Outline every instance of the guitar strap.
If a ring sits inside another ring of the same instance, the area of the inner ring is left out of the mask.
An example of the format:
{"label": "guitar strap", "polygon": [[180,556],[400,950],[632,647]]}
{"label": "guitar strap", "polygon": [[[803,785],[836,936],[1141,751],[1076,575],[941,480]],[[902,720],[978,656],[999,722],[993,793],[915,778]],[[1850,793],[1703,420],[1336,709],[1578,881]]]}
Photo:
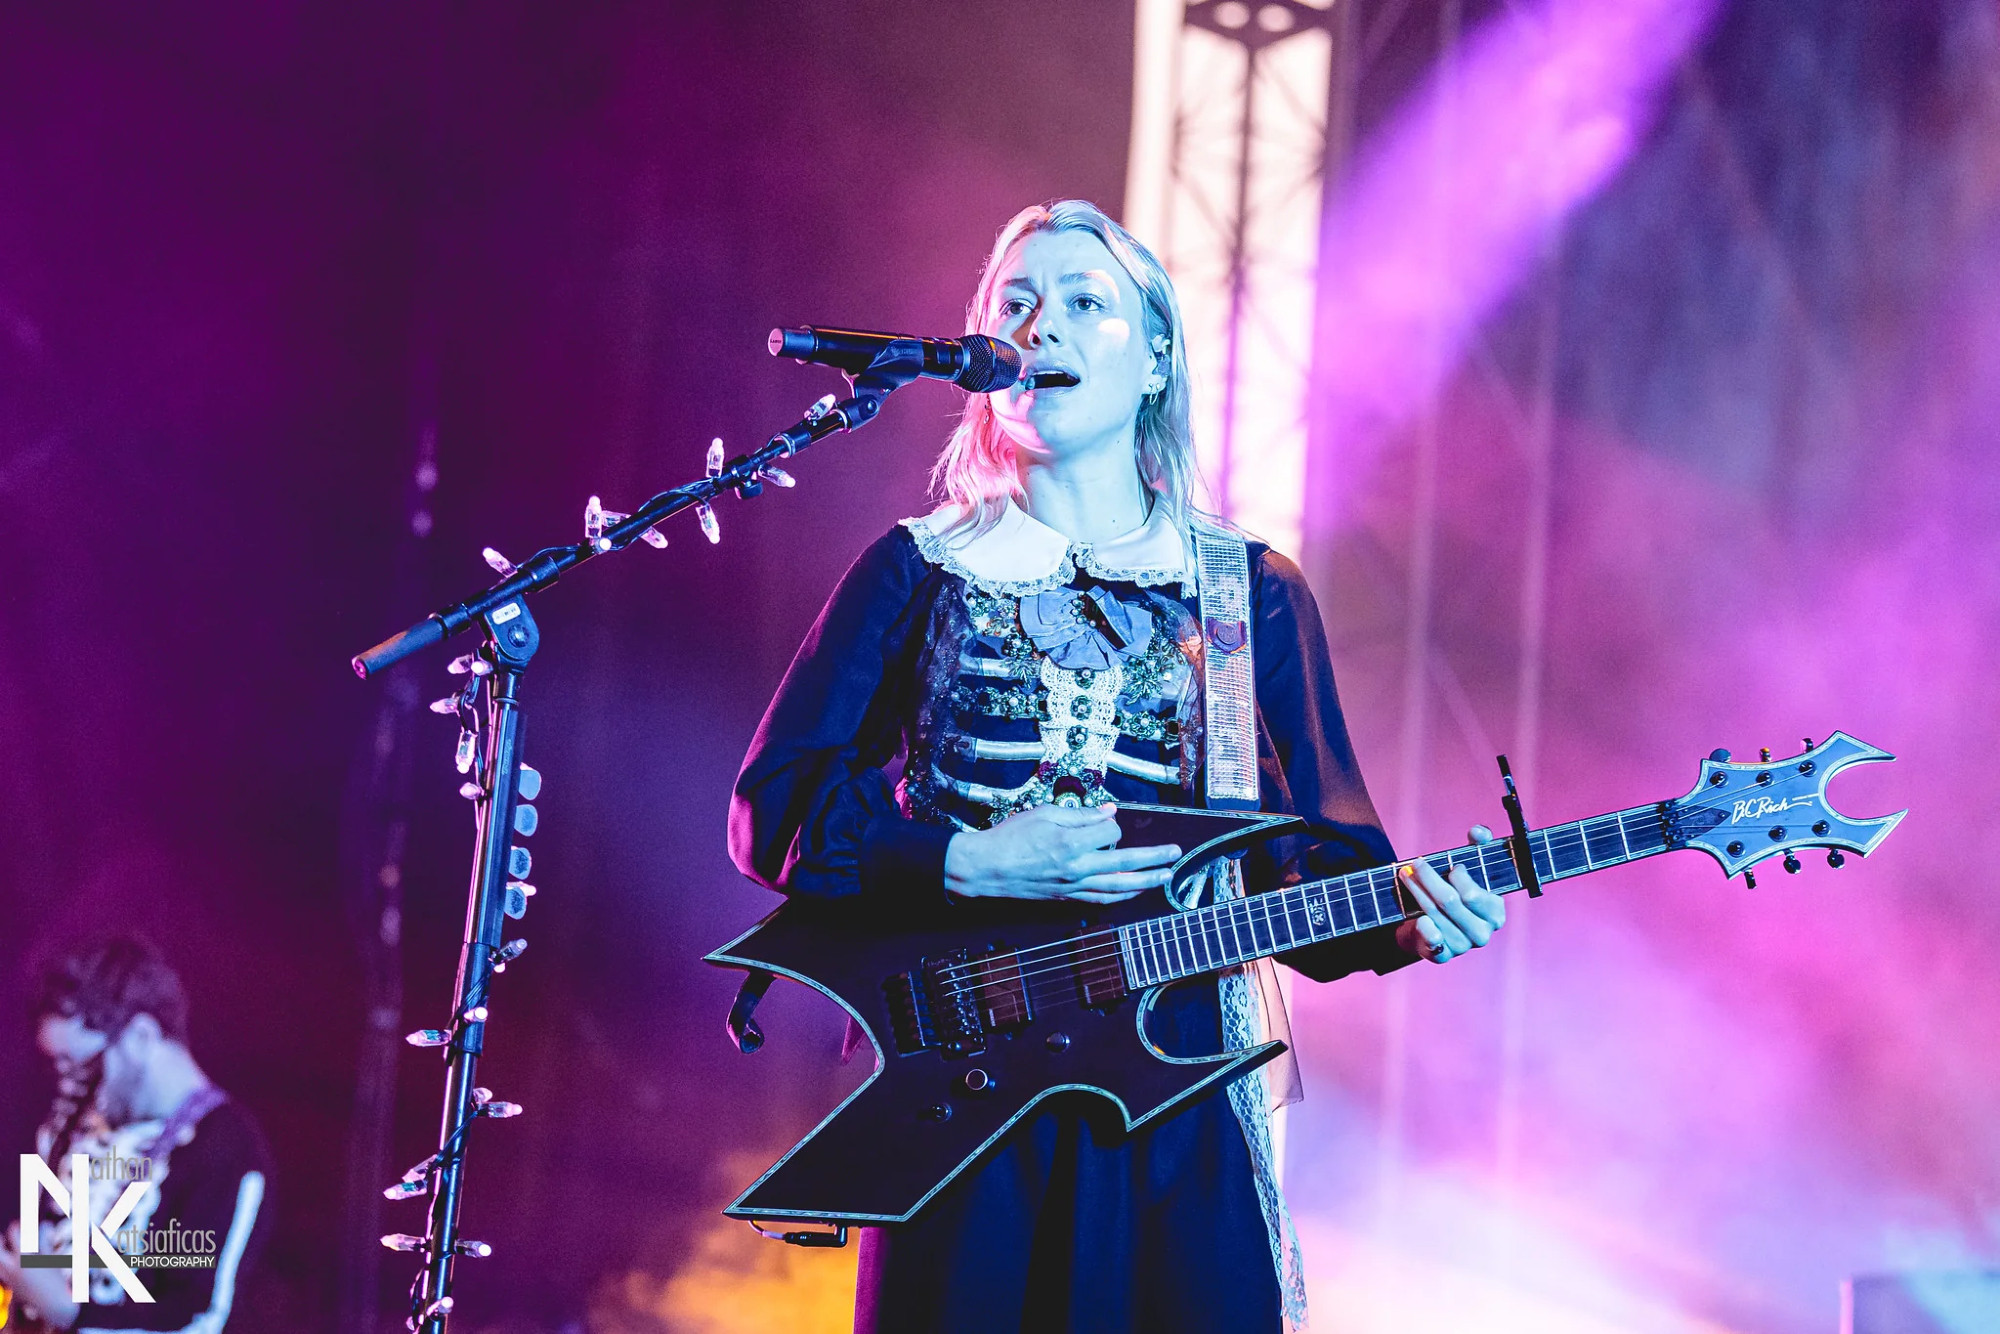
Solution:
{"label": "guitar strap", "polygon": [[1250,631],[1250,582],[1246,543],[1238,536],[1198,523],[1191,528],[1197,567],[1198,602],[1204,642],[1203,689],[1206,802],[1210,809],[1256,810],[1260,804],[1257,764],[1254,653]]}
{"label": "guitar strap", "polygon": [[[1191,524],[1204,651],[1202,655],[1205,797],[1210,809],[1257,810],[1260,804],[1256,727],[1257,715],[1249,567],[1246,541],[1219,528]],[[1281,1059],[1228,1085],[1228,1097],[1245,1135],[1280,1290],[1283,1317],[1287,1331],[1303,1330],[1307,1319],[1301,1250],[1279,1182],[1270,1118],[1275,1106],[1298,1099],[1296,1065],[1288,1044]],[[1225,1049],[1243,1049],[1289,1033],[1274,967],[1267,959],[1245,968],[1225,971],[1218,979]],[[1239,860],[1224,856],[1212,863],[1210,893],[1215,900],[1236,899],[1246,893]],[[1281,1090],[1273,1097],[1274,1077]]]}

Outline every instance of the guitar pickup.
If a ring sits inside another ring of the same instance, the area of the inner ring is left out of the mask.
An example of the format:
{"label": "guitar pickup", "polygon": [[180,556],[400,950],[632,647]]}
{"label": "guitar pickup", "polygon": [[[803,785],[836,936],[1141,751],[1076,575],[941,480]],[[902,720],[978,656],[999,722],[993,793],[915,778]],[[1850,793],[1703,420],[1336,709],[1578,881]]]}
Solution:
{"label": "guitar pickup", "polygon": [[1001,1031],[1027,1026],[1033,1019],[1032,1003],[1018,953],[995,951],[968,964],[966,971],[975,979],[973,986],[976,1004],[983,1028],[987,1031]]}
{"label": "guitar pickup", "polygon": [[1124,998],[1128,991],[1121,960],[1115,951],[1088,961],[1076,968],[1075,975],[1078,992],[1083,1004],[1088,1008],[1108,1009]]}

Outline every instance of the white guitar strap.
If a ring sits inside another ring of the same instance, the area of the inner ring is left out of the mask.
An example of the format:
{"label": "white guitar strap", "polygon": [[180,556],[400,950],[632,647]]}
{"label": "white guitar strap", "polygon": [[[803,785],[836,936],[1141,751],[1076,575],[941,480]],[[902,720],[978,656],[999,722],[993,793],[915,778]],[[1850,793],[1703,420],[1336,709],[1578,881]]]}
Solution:
{"label": "white guitar strap", "polygon": [[1203,667],[1206,797],[1209,808],[1255,810],[1259,805],[1254,658],[1251,633],[1250,581],[1245,541],[1221,530],[1197,524],[1192,527],[1198,578],[1198,597],[1204,643]]}
{"label": "white guitar strap", "polygon": [[[1256,699],[1249,568],[1246,542],[1231,533],[1197,524],[1191,527],[1198,577],[1198,601],[1204,645],[1203,678],[1205,798],[1210,809],[1258,810],[1260,794],[1256,742]],[[1296,1065],[1289,1049],[1278,1061],[1228,1085],[1228,1096],[1245,1134],[1280,1291],[1283,1318],[1287,1332],[1304,1330],[1307,1316],[1300,1247],[1279,1183],[1270,1120],[1273,1105],[1297,1098]],[[1218,978],[1225,1049],[1242,1049],[1288,1033],[1274,966],[1267,959],[1248,968],[1227,970]],[[1224,856],[1214,863],[1210,892],[1216,901],[1241,897],[1245,891],[1239,861]],[[1279,1074],[1277,1097],[1269,1080]]]}

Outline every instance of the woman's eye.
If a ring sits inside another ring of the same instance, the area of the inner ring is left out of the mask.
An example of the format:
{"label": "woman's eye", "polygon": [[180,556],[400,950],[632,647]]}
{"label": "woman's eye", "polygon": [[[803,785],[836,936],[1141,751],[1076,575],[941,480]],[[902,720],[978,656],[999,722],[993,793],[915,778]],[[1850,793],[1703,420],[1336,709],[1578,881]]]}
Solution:
{"label": "woman's eye", "polygon": [[1088,311],[1097,311],[1105,308],[1105,304],[1100,297],[1088,293],[1080,294],[1073,299],[1072,304],[1076,309]]}
{"label": "woman's eye", "polygon": [[1004,301],[999,305],[998,310],[1001,315],[1011,317],[1025,313],[1030,307],[1024,299],[1018,298],[1011,298]]}

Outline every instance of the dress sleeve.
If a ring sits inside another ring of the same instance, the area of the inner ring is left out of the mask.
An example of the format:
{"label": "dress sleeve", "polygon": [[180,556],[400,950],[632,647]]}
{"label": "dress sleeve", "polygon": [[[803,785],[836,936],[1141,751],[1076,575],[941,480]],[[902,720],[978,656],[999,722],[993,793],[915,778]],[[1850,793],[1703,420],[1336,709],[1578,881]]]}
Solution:
{"label": "dress sleeve", "polygon": [[885,769],[902,747],[902,726],[915,685],[913,660],[925,633],[928,603],[918,595],[928,570],[908,533],[899,527],[870,546],[844,575],[792,662],[755,735],[733,790],[728,831],[730,856],[744,875],[774,890],[823,898],[859,898],[872,903],[942,900],[945,851],[955,829],[903,816]]}
{"label": "dress sleeve", "polygon": [[[1277,876],[1278,885],[1334,876],[1390,862],[1395,855],[1361,777],[1337,694],[1327,638],[1315,599],[1300,569],[1283,555],[1253,547],[1254,641],[1259,711],[1293,810],[1309,825],[1303,847],[1296,846]],[[1415,960],[1395,942],[1393,931],[1376,930],[1281,955],[1279,960],[1318,981],[1329,981],[1366,967],[1383,974]]]}

